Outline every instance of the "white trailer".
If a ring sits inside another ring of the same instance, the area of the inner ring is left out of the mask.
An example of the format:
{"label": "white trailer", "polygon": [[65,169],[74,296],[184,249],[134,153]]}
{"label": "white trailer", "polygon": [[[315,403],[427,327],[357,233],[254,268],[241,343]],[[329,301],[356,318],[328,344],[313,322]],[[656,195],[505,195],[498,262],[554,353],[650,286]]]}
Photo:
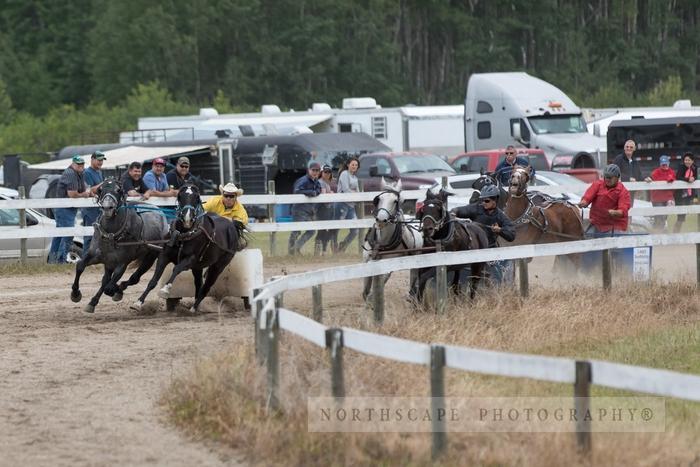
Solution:
{"label": "white trailer", "polygon": [[586,118],[588,131],[592,134],[603,137],[607,136],[607,129],[611,122],[619,120],[628,120],[641,118],[650,119],[667,118],[690,117],[700,117],[700,107],[697,106],[693,107],[690,100],[679,100],[669,107],[642,107],[587,109],[582,110],[585,118]]}
{"label": "white trailer", "polygon": [[363,132],[372,136],[395,151],[424,151],[446,156],[456,155],[464,150],[463,105],[435,106],[411,106],[383,108],[372,98],[345,98],[341,109],[333,108],[324,103],[314,103],[311,109],[304,111],[281,111],[277,105],[263,105],[259,113],[226,114],[220,115],[213,109],[201,109],[199,115],[185,116],[138,118],[138,131],[122,133],[122,138],[130,141],[136,138],[144,138],[150,141],[193,139],[224,137],[300,134],[309,132],[326,133]]}

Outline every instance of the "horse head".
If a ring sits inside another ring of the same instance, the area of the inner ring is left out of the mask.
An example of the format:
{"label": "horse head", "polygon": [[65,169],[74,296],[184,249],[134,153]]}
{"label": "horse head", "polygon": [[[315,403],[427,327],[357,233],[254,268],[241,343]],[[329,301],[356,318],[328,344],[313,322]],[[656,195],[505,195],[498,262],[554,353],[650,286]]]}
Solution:
{"label": "horse head", "polygon": [[374,210],[375,222],[380,228],[388,223],[396,221],[401,212],[402,199],[401,194],[402,185],[401,180],[393,183],[387,183],[382,176],[381,187],[382,193],[376,196],[373,201],[374,205]]}
{"label": "horse head", "polygon": [[189,230],[193,228],[202,210],[200,193],[197,187],[192,184],[185,184],[179,189],[177,197],[177,217],[185,230]]}
{"label": "horse head", "polygon": [[428,189],[426,193],[426,198],[422,209],[421,220],[421,228],[424,238],[432,238],[434,234],[442,228],[449,218],[447,211],[447,199],[451,194],[446,191],[441,189],[437,194]]}
{"label": "horse head", "polygon": [[509,185],[509,192],[510,196],[516,197],[520,197],[524,195],[527,191],[527,186],[530,179],[531,169],[530,167],[515,166],[512,171],[510,178]]}
{"label": "horse head", "polygon": [[117,213],[119,208],[125,204],[126,200],[126,193],[119,182],[114,177],[108,177],[97,190],[98,203],[100,206],[105,217],[110,218],[114,217]]}

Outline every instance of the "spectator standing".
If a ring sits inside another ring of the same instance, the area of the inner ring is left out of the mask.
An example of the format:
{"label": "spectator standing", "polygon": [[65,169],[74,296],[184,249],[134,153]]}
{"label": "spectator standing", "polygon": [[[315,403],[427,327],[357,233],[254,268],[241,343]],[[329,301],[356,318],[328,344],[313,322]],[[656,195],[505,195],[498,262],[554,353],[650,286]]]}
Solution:
{"label": "spectator standing", "polygon": [[127,173],[122,176],[121,181],[122,188],[126,192],[128,196],[134,197],[145,196],[148,190],[142,178],[142,166],[140,162],[134,161],[129,165]]}
{"label": "spectator standing", "polygon": [[[346,165],[346,169],[339,174],[337,185],[337,193],[355,193],[359,192],[359,183],[356,174],[360,166],[358,159],[354,157],[349,159]],[[349,219],[357,219],[357,214],[353,203],[340,202],[336,204],[336,219],[340,220]],[[358,234],[358,229],[351,229],[345,239],[340,242],[337,248],[336,252],[343,252]]]}
{"label": "spectator standing", "polygon": [[171,190],[179,191],[182,186],[189,182],[193,183],[192,176],[189,171],[190,169],[190,158],[182,156],[178,160],[175,168],[169,171],[166,175],[167,182]]}
{"label": "spectator standing", "polygon": [[615,231],[626,231],[628,226],[628,212],[631,206],[630,194],[620,181],[621,172],[618,166],[610,163],[603,171],[603,180],[595,180],[584,194],[578,206],[584,208],[591,206],[590,213],[590,223],[594,233],[609,233],[613,236]]}
{"label": "spectator standing", "polygon": [[[671,183],[676,180],[676,174],[670,167],[670,157],[663,154],[660,158],[660,166],[652,171],[651,176],[646,182],[659,181]],[[675,206],[674,194],[673,190],[652,190],[650,196],[653,207],[670,206]],[[654,227],[659,230],[664,229],[666,224],[667,216],[657,216],[654,216]]]}
{"label": "spectator standing", "polygon": [[171,190],[168,184],[166,175],[164,173],[166,164],[165,160],[161,158],[158,158],[153,161],[152,168],[144,175],[143,180],[148,190],[144,196],[145,200],[151,197],[169,197],[176,196],[177,192],[173,190]]}
{"label": "spectator standing", "polygon": [[[327,229],[329,230],[319,230],[316,236],[314,251],[314,255],[326,254],[329,242],[332,244],[332,251],[336,249],[335,239],[337,243],[337,230]],[[323,165],[319,182],[321,186],[322,193],[336,193],[337,185],[332,176],[332,167],[329,165]],[[335,216],[335,203],[323,203],[317,205],[316,218],[322,221],[332,220]]]}
{"label": "spectator standing", "polygon": [[643,180],[640,167],[639,162],[635,160],[633,156],[637,146],[633,140],[627,140],[623,147],[623,153],[617,155],[613,161],[613,163],[619,167],[621,175],[620,181],[625,182],[634,182]]}
{"label": "spectator standing", "polygon": [[[57,186],[57,198],[87,198],[92,195],[86,188],[83,176],[85,161],[81,156],[76,155],[72,157],[70,166],[66,168],[60,177]],[[72,237],[53,237],[49,253],[48,262],[56,264],[66,263],[66,258],[68,254],[72,240]],[[77,208],[57,208],[53,210],[57,227],[74,227],[77,213]]]}
{"label": "spectator standing", "polygon": [[[91,155],[90,166],[85,169],[83,174],[85,185],[93,197],[104,180],[101,169],[106,157],[101,151],[96,151]],[[100,209],[96,207],[91,208],[84,208],[81,210],[83,221],[83,226],[92,226],[98,220],[100,213]],[[87,253],[93,236],[85,236],[83,242],[83,256]]]}
{"label": "spectator standing", "polygon": [[517,156],[517,151],[513,145],[507,145],[505,152],[505,159],[495,167],[495,173],[496,176],[501,185],[507,187],[509,184],[512,171],[515,166],[526,167],[530,167],[530,176],[531,180],[535,175],[534,167],[531,167],[528,158]]}
{"label": "spectator standing", "polygon": [[243,190],[238,188],[234,183],[228,183],[224,186],[219,186],[221,195],[210,197],[203,205],[203,209],[207,212],[213,213],[223,217],[238,221],[247,226],[249,220],[247,212],[241,202],[236,197],[243,195]]}
{"label": "spectator standing", "polygon": [[[676,172],[676,179],[680,181],[685,181],[689,183],[697,181],[698,169],[694,161],[694,156],[692,152],[688,152],[684,154],[683,163]],[[691,205],[696,195],[696,191],[690,188],[686,189],[680,190],[674,190],[674,193],[676,205]],[[674,228],[674,233],[679,233],[687,215],[683,214],[679,214]]]}
{"label": "spectator standing", "polygon": [[[321,167],[318,162],[311,161],[308,166],[307,174],[301,177],[294,182],[293,194],[302,194],[311,197],[316,197],[322,192],[321,185],[318,179]],[[295,222],[313,221],[315,216],[315,205],[311,203],[298,203],[292,205],[292,217]],[[314,230],[308,230],[299,238],[300,231],[293,231],[289,237],[288,252],[291,255],[299,254],[303,246],[314,234]]]}

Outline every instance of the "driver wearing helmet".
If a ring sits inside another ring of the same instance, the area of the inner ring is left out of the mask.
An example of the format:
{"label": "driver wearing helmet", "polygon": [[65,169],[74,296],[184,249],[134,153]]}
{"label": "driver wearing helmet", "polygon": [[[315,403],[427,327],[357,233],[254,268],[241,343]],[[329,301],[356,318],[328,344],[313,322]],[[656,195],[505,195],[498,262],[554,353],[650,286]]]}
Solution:
{"label": "driver wearing helmet", "polygon": [[610,233],[614,235],[614,231],[626,231],[628,226],[628,212],[631,206],[631,198],[629,192],[620,181],[621,173],[620,168],[613,163],[605,167],[603,174],[603,180],[594,181],[584,194],[578,206],[582,208],[590,206],[590,223],[595,233]]}
{"label": "driver wearing helmet", "polygon": [[515,228],[511,220],[506,216],[504,212],[497,207],[497,202],[500,194],[498,187],[494,184],[490,184],[483,187],[479,196],[479,203],[464,206],[452,209],[450,212],[459,218],[469,219],[478,223],[484,228],[489,240],[489,247],[496,247],[498,235],[507,241],[512,242],[515,238],[516,233]]}
{"label": "driver wearing helmet", "polygon": [[[502,210],[496,206],[500,195],[498,185],[490,184],[483,187],[479,196],[479,203],[464,206],[452,209],[451,214],[459,218],[473,220],[486,232],[489,242],[489,248],[498,247],[497,241],[499,236],[509,242],[513,241],[516,236],[515,226]],[[499,285],[507,279],[512,279],[511,260],[489,262],[487,269],[493,281]]]}

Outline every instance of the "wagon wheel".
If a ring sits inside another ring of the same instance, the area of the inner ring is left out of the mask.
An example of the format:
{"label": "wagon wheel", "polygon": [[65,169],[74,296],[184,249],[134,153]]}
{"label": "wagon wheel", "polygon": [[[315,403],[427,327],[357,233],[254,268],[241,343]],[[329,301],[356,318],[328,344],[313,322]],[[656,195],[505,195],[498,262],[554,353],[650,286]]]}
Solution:
{"label": "wagon wheel", "polygon": [[166,311],[169,312],[174,312],[176,309],[181,299],[182,298],[167,298],[166,301]]}

